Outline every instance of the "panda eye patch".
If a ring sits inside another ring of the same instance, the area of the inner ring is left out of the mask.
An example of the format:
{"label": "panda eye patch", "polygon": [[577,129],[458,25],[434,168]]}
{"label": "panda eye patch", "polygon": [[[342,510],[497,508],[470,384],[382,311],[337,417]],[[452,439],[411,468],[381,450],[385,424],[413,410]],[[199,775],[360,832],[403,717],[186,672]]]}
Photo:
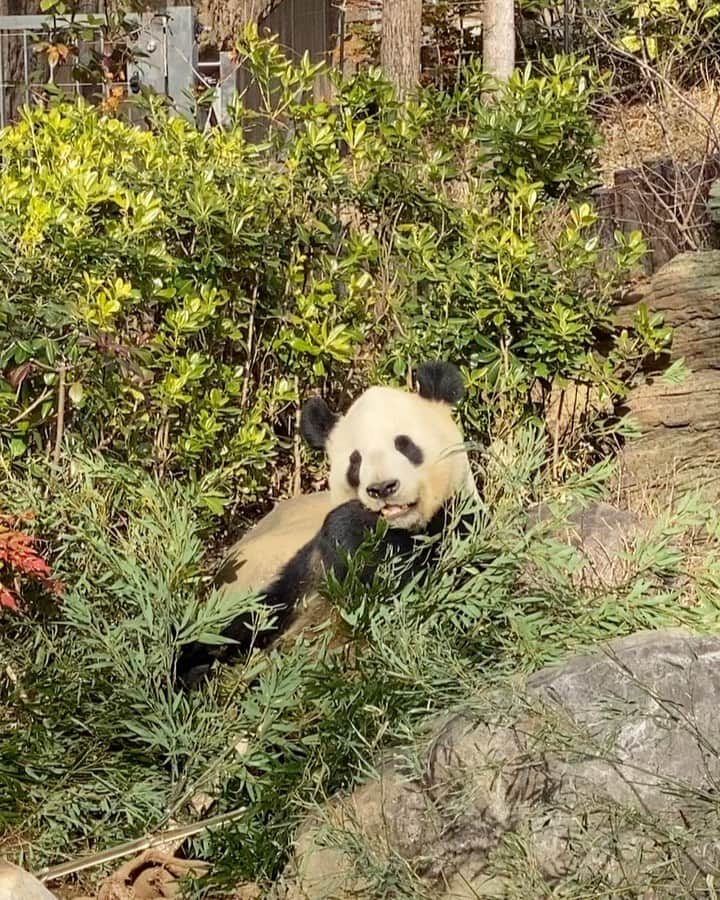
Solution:
{"label": "panda eye patch", "polygon": [[349,464],[346,474],[346,479],[351,488],[357,489],[359,486],[359,473],[362,460],[361,454],[356,450],[350,455]]}
{"label": "panda eye patch", "polygon": [[396,450],[406,457],[413,465],[418,466],[422,464],[424,460],[424,456],[422,451],[414,442],[411,438],[406,435],[400,435],[396,437],[394,442]]}

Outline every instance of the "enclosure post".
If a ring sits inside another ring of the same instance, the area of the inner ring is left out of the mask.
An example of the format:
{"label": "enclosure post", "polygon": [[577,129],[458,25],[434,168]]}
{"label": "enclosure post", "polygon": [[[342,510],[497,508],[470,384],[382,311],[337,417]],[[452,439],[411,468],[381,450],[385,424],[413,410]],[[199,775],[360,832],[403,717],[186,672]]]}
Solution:
{"label": "enclosure post", "polygon": [[218,125],[225,127],[229,124],[229,108],[237,91],[237,66],[231,53],[222,50],[219,54],[219,77],[215,105],[215,112]]}
{"label": "enclosure post", "polygon": [[4,61],[4,41],[5,37],[4,33],[0,30],[0,128],[5,127],[5,102],[6,98],[5,83],[5,76],[4,72],[5,68]]}
{"label": "enclosure post", "polygon": [[167,92],[178,112],[188,118],[193,118],[195,114],[195,107],[193,95],[196,81],[196,62],[197,50],[195,36],[195,12],[192,6],[173,6],[167,8],[168,49],[167,60]]}
{"label": "enclosure post", "polygon": [[25,29],[22,36],[23,44],[23,58],[25,87],[25,102],[28,107],[30,104],[30,71],[28,34]]}
{"label": "enclosure post", "polygon": [[138,39],[130,51],[139,51],[139,55],[128,66],[128,81],[132,82],[135,77],[141,87],[148,88],[160,95],[165,95],[167,90],[166,44],[167,40],[165,18],[162,14],[154,13],[143,13],[140,20],[140,29]]}

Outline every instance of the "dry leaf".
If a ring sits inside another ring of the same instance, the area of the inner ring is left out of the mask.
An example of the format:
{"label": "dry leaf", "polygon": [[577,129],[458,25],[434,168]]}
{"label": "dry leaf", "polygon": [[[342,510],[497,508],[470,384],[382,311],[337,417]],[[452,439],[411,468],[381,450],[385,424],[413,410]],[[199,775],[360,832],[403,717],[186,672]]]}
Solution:
{"label": "dry leaf", "polygon": [[209,865],[203,861],[179,859],[155,849],[150,849],[124,865],[103,882],[98,892],[97,900],[168,900],[179,896],[179,881],[188,875],[201,876],[209,870]]}

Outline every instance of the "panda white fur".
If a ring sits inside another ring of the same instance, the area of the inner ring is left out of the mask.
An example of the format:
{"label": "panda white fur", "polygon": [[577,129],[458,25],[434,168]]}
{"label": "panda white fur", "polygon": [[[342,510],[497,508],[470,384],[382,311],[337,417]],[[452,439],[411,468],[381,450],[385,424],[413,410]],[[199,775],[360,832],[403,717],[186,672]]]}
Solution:
{"label": "panda white fur", "polygon": [[[275,611],[274,628],[255,635],[247,616],[240,616],[224,631],[235,643],[221,648],[197,643],[183,647],[177,666],[177,676],[183,684],[194,684],[209,668],[214,658],[226,659],[233,653],[247,653],[253,644],[258,648],[327,620],[328,611],[314,592],[325,571],[333,569],[338,577],[343,577],[345,554],[353,554],[382,517],[389,525],[377,552],[408,553],[414,549],[413,534],[438,534],[445,530],[449,503],[458,493],[476,491],[462,435],[453,417],[452,407],[465,393],[459,371],[449,363],[436,362],[423,364],[417,371],[417,393],[379,385],[365,390],[343,416],[333,413],[321,398],[309,399],[302,410],[301,432],[312,448],[325,449],[329,463],[329,490],[282,501],[231,549],[215,580],[222,592],[259,593]],[[427,554],[417,564],[428,565]]]}

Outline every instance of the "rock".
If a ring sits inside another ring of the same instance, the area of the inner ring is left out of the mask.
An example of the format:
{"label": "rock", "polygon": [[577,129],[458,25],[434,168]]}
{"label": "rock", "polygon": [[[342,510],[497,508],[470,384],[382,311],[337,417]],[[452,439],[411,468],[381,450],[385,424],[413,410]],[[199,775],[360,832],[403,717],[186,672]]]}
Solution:
{"label": "rock", "polygon": [[56,900],[55,895],[49,892],[42,883],[19,867],[7,861],[0,861],[0,900]]}
{"label": "rock", "polygon": [[680,385],[666,383],[659,373],[648,374],[633,390],[618,412],[631,415],[640,427],[641,437],[627,443],[621,455],[622,487],[632,495],[648,488],[675,490],[702,485],[714,496],[720,495],[720,482],[715,475],[720,454],[720,250],[681,253],[664,266],[650,279],[624,298],[617,310],[620,324],[629,323],[639,303],[644,303],[652,313],[660,313],[673,329],[672,359],[684,359],[692,374]]}
{"label": "rock", "polygon": [[692,369],[720,368],[720,249],[681,253],[663,266],[648,280],[622,298],[617,308],[617,314],[621,324],[629,324],[639,303],[644,303],[652,313],[662,313],[666,324],[673,327],[673,356],[684,357]]}
{"label": "rock", "polygon": [[[573,573],[572,582],[579,586],[616,587],[625,581],[631,569],[630,555],[638,540],[650,530],[651,522],[635,512],[618,508],[603,502],[595,502],[586,509],[569,515],[566,525],[554,529],[557,538],[570,544],[580,551],[583,560],[577,572]],[[530,511],[530,525],[543,521],[550,515],[550,510],[545,507],[538,507]]]}
{"label": "rock", "polygon": [[248,882],[235,887],[231,900],[262,900],[262,890],[260,886],[253,882]]}
{"label": "rock", "polygon": [[493,692],[479,711],[461,712],[436,725],[417,761],[410,755],[386,761],[379,776],[348,796],[332,799],[320,818],[307,822],[296,838],[295,859],[275,895],[289,900],[380,896],[377,879],[393,877],[409,896],[443,899],[480,897],[545,896],[570,888],[584,896],[664,898],[709,896],[707,887],[720,877],[720,814],[715,796],[720,777],[720,717],[716,714],[720,691],[720,636],[695,636],[673,629],[611,641],[594,651],[531,676],[521,692]]}

